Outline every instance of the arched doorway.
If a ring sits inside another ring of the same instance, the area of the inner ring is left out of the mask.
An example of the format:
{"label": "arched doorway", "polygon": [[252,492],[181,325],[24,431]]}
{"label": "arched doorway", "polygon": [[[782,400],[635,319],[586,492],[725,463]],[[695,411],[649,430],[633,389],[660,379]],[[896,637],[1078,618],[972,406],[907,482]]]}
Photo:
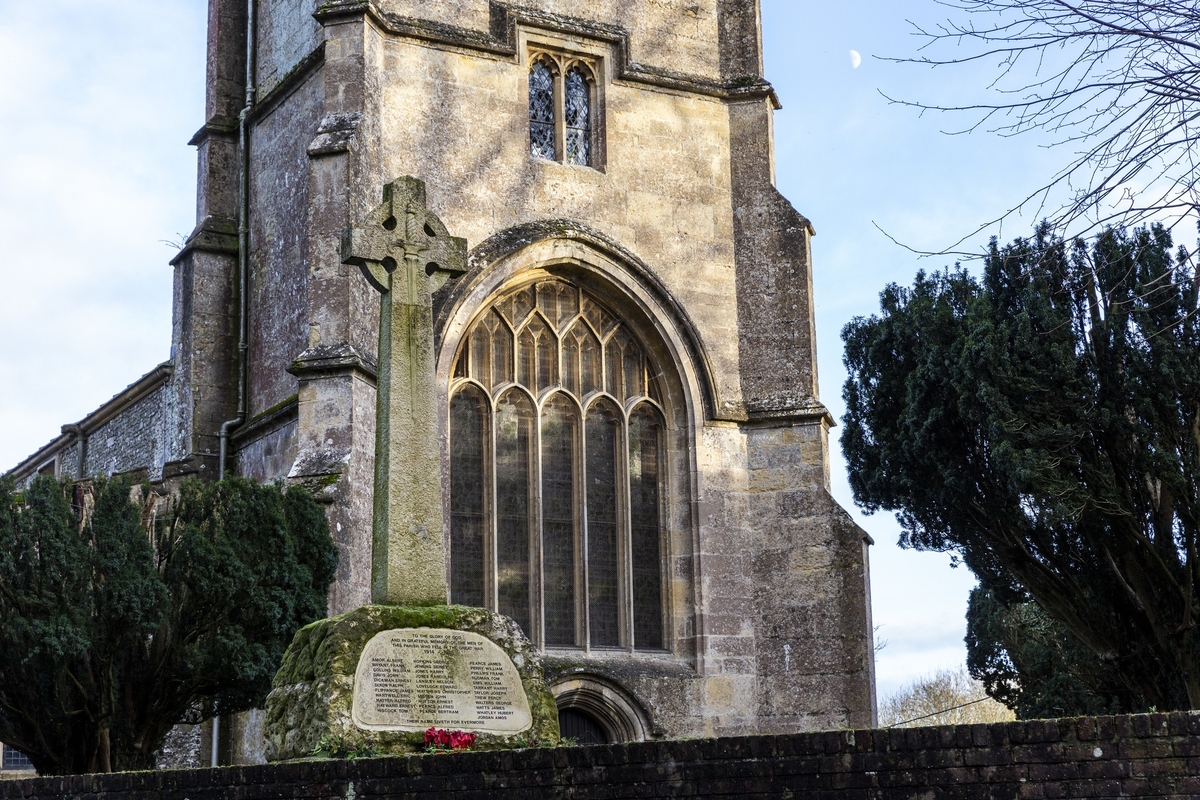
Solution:
{"label": "arched doorway", "polygon": [[580,745],[643,741],[651,739],[651,723],[644,707],[626,690],[611,680],[592,673],[575,671],[552,680],[550,687],[559,710],[560,733],[565,738],[573,739]]}
{"label": "arched doorway", "polygon": [[579,745],[597,745],[611,743],[612,739],[609,733],[597,719],[583,710],[576,708],[563,708],[559,712],[560,735],[565,739],[573,740]]}

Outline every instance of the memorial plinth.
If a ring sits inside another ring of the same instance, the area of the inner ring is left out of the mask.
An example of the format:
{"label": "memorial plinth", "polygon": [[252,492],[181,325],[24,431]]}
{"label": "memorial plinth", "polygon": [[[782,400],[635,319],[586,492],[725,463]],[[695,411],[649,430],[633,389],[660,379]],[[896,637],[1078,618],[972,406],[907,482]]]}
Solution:
{"label": "memorial plinth", "polygon": [[372,605],[311,624],[296,634],[267,699],[264,732],[269,760],[303,758],[329,742],[342,751],[371,749],[386,754],[412,752],[424,747],[424,730],[431,727],[476,733],[476,747],[485,749],[559,742],[557,709],[546,684],[539,655],[512,620],[483,609],[447,606],[441,449],[438,437],[432,294],[448,280],[466,270],[466,241],[453,236],[426,203],[425,183],[405,176],[383,187],[383,203],[345,231],[342,244],[343,263],[360,266],[367,281],[381,293],[372,555]]}
{"label": "memorial plinth", "polygon": [[558,743],[557,708],[545,682],[540,656],[512,620],[484,609],[448,606],[418,608],[367,606],[338,617],[319,621],[300,630],[288,651],[267,700],[264,732],[269,760],[298,759],[312,754],[324,738],[347,750],[371,748],[386,755],[416,752],[424,747],[423,732],[430,727],[477,733],[476,749],[492,749]]}

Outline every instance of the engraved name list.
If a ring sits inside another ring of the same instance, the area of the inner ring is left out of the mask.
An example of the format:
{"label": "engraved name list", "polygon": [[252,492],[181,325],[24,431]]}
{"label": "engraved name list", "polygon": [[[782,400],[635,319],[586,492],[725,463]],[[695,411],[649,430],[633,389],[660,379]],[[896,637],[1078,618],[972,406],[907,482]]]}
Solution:
{"label": "engraved name list", "polygon": [[488,638],[470,632],[423,628],[385,631],[372,638],[363,651],[356,673],[353,701],[353,720],[361,728],[371,730],[422,731],[432,726],[483,733],[514,735],[532,727],[532,717],[520,676],[508,655]]}

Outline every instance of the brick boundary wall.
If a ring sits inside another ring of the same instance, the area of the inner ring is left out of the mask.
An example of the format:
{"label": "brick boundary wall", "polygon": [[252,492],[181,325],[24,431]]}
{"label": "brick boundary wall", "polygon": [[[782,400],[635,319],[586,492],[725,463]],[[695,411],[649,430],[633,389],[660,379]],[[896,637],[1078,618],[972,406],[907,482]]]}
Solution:
{"label": "brick boundary wall", "polygon": [[601,746],[353,760],[308,761],[259,766],[47,778],[0,782],[0,798],[76,798],[83,800],[232,800],[443,797],[453,800],[543,800],[550,797],[577,800],[684,797],[856,799],[879,798],[972,798],[1147,797],[1200,798],[1200,712],[885,730],[871,730],[700,740],[666,741]]}

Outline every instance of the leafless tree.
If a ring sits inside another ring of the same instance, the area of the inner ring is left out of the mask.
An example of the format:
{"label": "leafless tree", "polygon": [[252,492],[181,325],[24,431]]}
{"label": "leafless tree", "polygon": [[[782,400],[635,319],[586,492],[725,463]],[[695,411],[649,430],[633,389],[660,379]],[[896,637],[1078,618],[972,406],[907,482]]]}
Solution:
{"label": "leafless tree", "polygon": [[1051,145],[1071,152],[1064,166],[1004,213],[968,234],[945,252],[1017,212],[1032,212],[1068,236],[1085,235],[1108,224],[1136,225],[1153,219],[1172,227],[1200,209],[1197,162],[1200,127],[1200,4],[1197,0],[935,0],[952,11],[951,19],[932,29],[913,24],[924,41],[917,57],[891,60],[937,67],[978,64],[996,67],[983,101],[956,106],[888,98],[900,104],[964,115],[967,123],[952,134],[985,129],[1004,137],[1043,131]]}
{"label": "leafless tree", "polygon": [[882,701],[879,710],[879,723],[881,727],[917,727],[935,725],[977,724],[1010,721],[1016,718],[1013,712],[987,695],[982,684],[971,677],[964,667],[953,670],[940,670],[910,683]]}

